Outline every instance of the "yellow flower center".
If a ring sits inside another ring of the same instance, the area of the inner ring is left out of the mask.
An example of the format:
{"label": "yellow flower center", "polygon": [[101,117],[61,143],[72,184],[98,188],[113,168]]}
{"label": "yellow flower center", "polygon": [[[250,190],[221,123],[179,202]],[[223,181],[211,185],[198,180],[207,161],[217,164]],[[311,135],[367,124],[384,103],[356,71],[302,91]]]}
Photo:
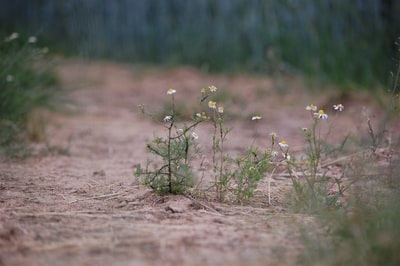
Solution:
{"label": "yellow flower center", "polygon": [[217,88],[213,85],[209,87],[211,93],[212,92],[216,92],[217,90]]}
{"label": "yellow flower center", "polygon": [[212,101],[211,102],[210,100],[208,104],[209,108],[215,109],[216,107],[216,102]]}
{"label": "yellow flower center", "polygon": [[176,93],[176,90],[172,88],[170,88],[167,90],[167,94],[169,95],[173,95],[172,94]]}

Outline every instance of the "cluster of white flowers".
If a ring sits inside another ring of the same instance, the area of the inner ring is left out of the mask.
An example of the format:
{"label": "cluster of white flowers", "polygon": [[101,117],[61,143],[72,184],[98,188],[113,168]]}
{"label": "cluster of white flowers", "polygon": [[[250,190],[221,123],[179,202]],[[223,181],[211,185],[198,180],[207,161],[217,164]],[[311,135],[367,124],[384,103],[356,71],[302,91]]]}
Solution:
{"label": "cluster of white flowers", "polygon": [[[15,32],[13,32],[10,36],[6,37],[5,40],[6,42],[10,42],[14,40],[19,38],[19,33]],[[29,37],[27,42],[31,44],[33,44],[37,42],[37,37],[35,36],[31,36]]]}
{"label": "cluster of white flowers", "polygon": [[[317,105],[311,104],[305,107],[306,110],[311,112],[312,116],[317,119],[327,119],[328,115],[324,111],[323,109],[318,109]],[[292,159],[288,152],[289,146],[286,141],[282,140],[278,144],[282,152],[282,157],[288,160]],[[208,107],[211,109],[217,110],[218,113],[224,113],[224,107],[218,106],[216,102],[210,100],[208,103]],[[341,112],[344,110],[344,106],[341,104],[336,104],[338,105],[333,105],[333,110]],[[273,145],[278,137],[276,133],[272,131],[271,135]],[[172,95],[176,93],[176,89],[170,88],[166,91],[168,95]],[[218,89],[213,85],[208,87],[208,88],[211,93],[215,93]],[[164,122],[169,122],[174,118],[170,115],[164,116]],[[253,121],[261,120],[263,118],[259,115],[255,115],[250,119]],[[196,132],[192,132],[191,137],[196,140],[200,137],[198,135]],[[204,112],[202,114],[198,113],[195,115],[199,118],[207,118]],[[272,150],[271,153],[272,156],[277,157],[279,153],[275,150]],[[202,94],[206,94],[206,90],[204,88],[200,90]],[[308,128],[302,128],[303,132],[308,132]],[[31,38],[29,42],[36,42],[36,39]],[[13,38],[17,38],[19,36],[17,35],[13,37]],[[7,81],[9,78],[7,76]],[[12,81],[12,77],[10,81]]]}
{"label": "cluster of white flowers", "polygon": [[[224,107],[222,106],[217,106],[217,102],[211,100],[208,102],[208,106],[210,109],[214,109],[217,110],[218,113],[224,113]],[[217,87],[216,87],[213,85],[208,87],[210,92],[213,93],[215,93],[217,91]],[[206,91],[203,87],[203,89],[201,89],[201,93],[204,94],[206,93]]]}
{"label": "cluster of white flowers", "polygon": [[[317,106],[316,106],[312,104],[305,107],[306,110],[313,112],[313,116],[318,119],[327,119],[328,117],[328,115],[323,111],[325,110],[320,109],[318,110]],[[344,106],[341,104],[336,104],[338,105],[333,105],[333,109],[336,111],[342,112],[344,110]],[[318,112],[315,111],[319,110],[318,111]]]}

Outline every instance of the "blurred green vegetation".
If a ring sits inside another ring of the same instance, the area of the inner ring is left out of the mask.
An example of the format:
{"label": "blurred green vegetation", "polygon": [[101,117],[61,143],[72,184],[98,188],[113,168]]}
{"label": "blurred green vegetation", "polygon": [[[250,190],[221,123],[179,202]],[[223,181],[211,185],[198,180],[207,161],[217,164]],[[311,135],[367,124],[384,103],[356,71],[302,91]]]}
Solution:
{"label": "blurred green vegetation", "polygon": [[[37,43],[38,40],[36,36],[22,36],[16,32],[9,34],[0,34],[0,145],[0,154],[18,157],[23,157],[28,154],[29,148],[26,141],[30,139],[37,140],[43,132],[29,132],[28,127],[32,127],[32,120],[42,121],[42,129],[44,126],[44,122],[38,115],[37,110],[47,108],[57,109],[64,98],[65,94],[60,88],[57,76],[53,71],[47,57],[48,49],[39,47]],[[35,128],[39,129],[38,125],[34,125]]]}
{"label": "blurred green vegetation", "polygon": [[89,1],[72,0],[66,1],[34,0],[28,1],[16,0],[3,3],[0,13],[0,26],[36,32],[53,43],[62,53],[71,53],[89,57],[102,57],[120,60],[169,64],[189,64],[194,65],[206,71],[253,71],[274,73],[279,72],[299,73],[347,87],[360,86],[372,88],[379,83],[386,85],[389,81],[389,72],[393,69],[395,50],[394,42],[400,33],[400,1],[370,0],[357,1],[339,0],[290,0],[272,1],[250,0],[199,0],[195,1],[177,0],[149,0]]}
{"label": "blurred green vegetation", "polygon": [[392,161],[389,167],[395,167],[393,175],[370,176],[368,180],[363,180],[357,184],[357,188],[352,191],[348,201],[349,203],[346,209],[336,210],[319,210],[316,222],[324,229],[318,232],[305,229],[305,251],[301,256],[298,265],[400,265],[400,208],[398,203],[400,199],[400,184],[398,176],[400,163],[399,161]]}

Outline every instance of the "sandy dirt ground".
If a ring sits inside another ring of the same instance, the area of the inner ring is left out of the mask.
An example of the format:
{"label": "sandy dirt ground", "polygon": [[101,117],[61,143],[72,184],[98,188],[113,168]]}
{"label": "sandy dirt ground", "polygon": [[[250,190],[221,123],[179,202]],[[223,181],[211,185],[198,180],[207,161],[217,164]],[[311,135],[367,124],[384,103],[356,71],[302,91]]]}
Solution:
{"label": "sandy dirt ground", "polygon": [[[46,152],[43,142],[36,145],[37,155],[20,162],[4,158],[0,159],[0,265],[295,265],[297,255],[303,251],[300,239],[300,229],[313,223],[313,217],[289,212],[285,198],[291,187],[291,181],[285,173],[277,172],[272,179],[272,205],[268,205],[265,180],[261,181],[255,197],[249,204],[243,206],[218,202],[212,197],[197,197],[193,194],[159,196],[142,186],[132,173],[134,165],[145,162],[151,155],[147,153],[145,143],[160,131],[160,127],[139,113],[137,106],[143,103],[148,110],[160,111],[169,99],[165,91],[170,87],[176,88],[176,101],[183,103],[188,112],[196,112],[200,88],[214,85],[226,93],[223,98],[227,117],[227,125],[233,129],[226,144],[228,153],[240,154],[251,144],[255,131],[251,116],[257,114],[263,117],[258,124],[256,144],[263,148],[270,146],[269,132],[274,131],[289,143],[294,154],[300,156],[305,144],[300,128],[310,126],[311,122],[305,106],[312,103],[326,108],[332,119],[336,119],[331,141],[341,140],[348,133],[366,135],[366,116],[379,117],[382,113],[371,96],[361,94],[347,99],[343,104],[347,107],[340,118],[333,115],[331,106],[339,102],[337,94],[306,90],[299,80],[287,78],[278,80],[260,76],[203,74],[191,68],[159,69],[152,67],[126,65],[107,62],[90,62],[70,59],[61,61],[57,66],[63,85],[76,90],[71,94],[76,104],[73,115],[46,113],[48,122],[46,143],[53,149]],[[197,130],[205,164],[210,167],[211,138],[212,126],[201,124]],[[57,152],[64,149],[69,153]]]}

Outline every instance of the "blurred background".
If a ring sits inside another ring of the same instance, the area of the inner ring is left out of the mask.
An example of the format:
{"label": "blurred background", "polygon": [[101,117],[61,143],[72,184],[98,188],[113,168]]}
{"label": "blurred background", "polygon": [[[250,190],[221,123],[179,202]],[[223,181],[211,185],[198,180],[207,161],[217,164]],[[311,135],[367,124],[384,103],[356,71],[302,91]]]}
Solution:
{"label": "blurred background", "polygon": [[366,87],[370,89],[379,84],[384,85],[390,82],[390,71],[394,69],[398,48],[395,43],[400,33],[400,1],[390,0],[288,0],[272,1],[250,0],[197,0],[193,1],[181,0],[117,0],[113,1],[99,0],[72,0],[64,1],[42,0],[19,0],[7,1],[3,0],[0,9],[0,34],[5,36],[13,32],[35,35],[53,51],[67,55],[76,55],[88,58],[104,58],[132,62],[163,64],[172,66],[182,64],[193,65],[206,72],[227,71],[231,72],[244,71],[267,73],[285,72],[296,73],[341,85]]}

